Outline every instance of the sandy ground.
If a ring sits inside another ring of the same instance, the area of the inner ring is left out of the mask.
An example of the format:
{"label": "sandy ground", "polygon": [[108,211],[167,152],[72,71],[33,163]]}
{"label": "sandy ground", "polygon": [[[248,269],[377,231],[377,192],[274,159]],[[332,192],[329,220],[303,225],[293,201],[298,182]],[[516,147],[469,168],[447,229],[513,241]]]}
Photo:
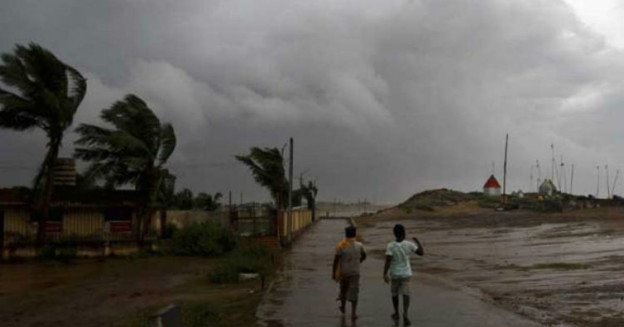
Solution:
{"label": "sandy ground", "polygon": [[[133,326],[134,317],[145,316],[170,303],[224,303],[236,305],[233,301],[243,301],[242,308],[250,301],[252,308],[249,314],[252,318],[259,296],[249,294],[250,288],[259,288],[259,282],[253,285],[243,284],[225,286],[210,284],[205,276],[214,264],[216,259],[163,257],[132,258],[111,258],[104,260],[79,260],[71,265],[52,262],[44,263],[33,261],[25,263],[0,264],[0,325],[4,327],[47,326]],[[246,317],[239,317],[241,321],[245,321]]]}
{"label": "sandy ground", "polygon": [[[409,214],[397,209],[388,210],[378,216],[357,219],[365,241],[370,244],[384,243],[392,239],[392,226],[400,222],[406,226],[409,235],[418,236],[426,249],[426,256],[414,263],[416,271],[428,278],[439,279],[463,288],[468,292],[477,292],[484,300],[513,311],[545,325],[560,326],[624,326],[624,255],[622,251],[624,244],[624,208],[602,208],[554,214],[542,214],[526,211],[498,212],[480,208],[473,203],[438,209],[432,213],[415,211]],[[373,254],[382,258],[382,251]]]}

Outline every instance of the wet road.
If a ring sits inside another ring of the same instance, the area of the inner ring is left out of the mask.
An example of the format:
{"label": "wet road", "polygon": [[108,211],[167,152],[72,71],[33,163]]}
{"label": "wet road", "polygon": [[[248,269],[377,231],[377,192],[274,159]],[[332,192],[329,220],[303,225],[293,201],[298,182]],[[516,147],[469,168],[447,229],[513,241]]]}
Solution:
{"label": "wet road", "polygon": [[[338,293],[338,284],[331,280],[331,268],[334,246],[342,238],[347,220],[321,220],[296,242],[291,251],[286,254],[283,274],[273,285],[271,291],[266,294],[257,312],[258,319],[261,325],[272,327],[301,326],[353,326],[363,327],[396,326],[390,318],[392,311],[389,286],[382,281],[384,242],[392,239],[391,235],[384,241],[375,240],[374,244],[364,235],[366,248],[369,253],[368,259],[362,264],[360,298],[358,311],[359,319],[353,323],[347,314],[344,319],[335,300]],[[413,259],[413,265],[416,271],[413,278],[410,314],[412,326],[445,327],[457,326],[466,327],[536,327],[541,325],[482,301],[475,292],[451,286],[435,278],[417,273],[417,259]]]}

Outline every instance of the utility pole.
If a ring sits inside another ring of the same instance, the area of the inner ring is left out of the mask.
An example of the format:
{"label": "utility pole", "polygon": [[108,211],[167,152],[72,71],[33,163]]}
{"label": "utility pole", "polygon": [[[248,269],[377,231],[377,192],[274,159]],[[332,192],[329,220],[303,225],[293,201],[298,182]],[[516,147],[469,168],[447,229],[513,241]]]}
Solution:
{"label": "utility pole", "polygon": [[551,182],[553,182],[554,184],[555,178],[554,180],[555,172],[554,174],[555,168],[555,155],[554,144],[551,143],[552,156],[551,171]]}
{"label": "utility pole", "polygon": [[506,134],[505,150],[504,167],[503,189],[503,204],[505,204],[507,203],[506,192],[506,185],[507,165],[507,160],[508,140],[508,134]]}
{"label": "utility pole", "polygon": [[565,168],[563,160],[563,156],[561,156],[560,161],[560,168],[558,171],[558,178],[560,186],[560,192],[561,190],[564,194],[567,188],[566,181]]}
{"label": "utility pole", "polygon": [[533,167],[535,166],[531,165],[530,170],[530,181],[529,186],[527,190],[527,193],[531,191],[533,187]]}
{"label": "utility pole", "polygon": [[599,194],[600,178],[600,166],[598,165],[596,166],[597,170],[597,185],[596,198],[598,198]]}
{"label": "utility pole", "polygon": [[614,195],[614,193],[616,185],[619,175],[620,170],[618,170],[620,169],[616,170],[616,175],[612,186],[611,193],[612,198]]}
{"label": "utility pole", "polygon": [[573,186],[574,170],[574,164],[572,164],[571,169],[571,175],[570,190],[569,189],[570,194],[573,194]]}
{"label": "utility pole", "polygon": [[608,165],[605,165],[606,177],[607,194],[607,198],[608,200],[611,196],[610,192],[609,175]]}
{"label": "utility pole", "polygon": [[292,242],[292,224],[293,226],[292,217],[292,204],[293,182],[293,171],[294,151],[293,147],[294,143],[292,136],[289,141],[289,178],[288,201],[288,220],[287,224],[288,230],[288,242]]}
{"label": "utility pole", "polygon": [[537,176],[537,189],[536,187],[537,192],[539,192],[539,188],[541,185],[541,171],[539,163],[539,160],[536,160]]}

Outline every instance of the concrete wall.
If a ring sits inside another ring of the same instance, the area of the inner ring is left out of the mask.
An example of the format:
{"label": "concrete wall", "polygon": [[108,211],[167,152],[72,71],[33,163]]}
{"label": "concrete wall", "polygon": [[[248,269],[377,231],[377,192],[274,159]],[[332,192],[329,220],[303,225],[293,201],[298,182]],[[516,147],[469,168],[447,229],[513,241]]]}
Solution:
{"label": "concrete wall", "polygon": [[499,188],[484,188],[484,195],[489,196],[500,196],[501,194],[501,189]]}
{"label": "concrete wall", "polygon": [[194,223],[199,223],[203,222],[208,221],[219,223],[225,226],[230,226],[230,220],[228,212],[223,212],[219,211],[215,212],[210,212],[198,210],[167,210],[167,224],[172,224],[179,228],[187,226]]}
{"label": "concrete wall", "polygon": [[[121,234],[128,236],[133,233],[113,233],[107,231],[107,222],[105,222],[103,212],[101,208],[76,206],[63,209],[63,220],[58,222],[52,221],[47,222],[47,224],[59,226],[58,228],[51,230],[46,233],[46,237],[51,240],[69,239],[74,240],[91,240],[115,238],[125,238]],[[15,207],[0,208],[4,213],[4,219],[5,243],[10,242],[25,241],[34,240],[36,236],[38,223],[31,220],[29,209],[25,206],[13,206]],[[156,219],[152,219],[152,229],[157,230],[158,224]],[[134,213],[131,224],[134,225],[136,217]]]}
{"label": "concrete wall", "polygon": [[279,236],[282,238],[286,237],[289,233],[292,235],[297,235],[301,233],[305,228],[312,224],[312,214],[311,210],[305,209],[293,209],[292,214],[290,227],[290,231],[289,232],[288,216],[288,211],[280,211],[278,214],[278,228]]}

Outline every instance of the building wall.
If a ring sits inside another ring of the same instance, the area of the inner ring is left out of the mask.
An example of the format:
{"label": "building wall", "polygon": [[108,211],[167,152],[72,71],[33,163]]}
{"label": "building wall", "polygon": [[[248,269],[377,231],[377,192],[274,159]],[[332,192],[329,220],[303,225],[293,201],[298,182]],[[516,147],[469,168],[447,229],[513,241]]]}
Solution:
{"label": "building wall", "polygon": [[71,208],[64,211],[63,222],[63,236],[81,238],[102,237],[104,230],[104,216],[101,210]]}
{"label": "building wall", "polygon": [[11,208],[2,209],[4,212],[4,226],[5,236],[4,240],[6,244],[10,240],[26,238],[27,239],[33,238],[36,234],[36,225],[30,222],[30,213],[25,209],[18,207],[9,207]]}
{"label": "building wall", "polygon": [[484,195],[489,196],[500,196],[501,194],[501,189],[499,188],[484,188]]}
{"label": "building wall", "polygon": [[[63,210],[63,217],[60,230],[46,233],[46,238],[49,240],[58,241],[62,240],[71,241],[85,241],[112,240],[133,239],[133,232],[128,232],[112,233],[107,231],[103,212],[101,208],[77,207],[70,207]],[[0,208],[4,213],[4,229],[5,233],[4,244],[19,243],[27,243],[35,240],[37,232],[37,223],[30,220],[30,212],[26,206],[21,207],[12,207]],[[152,219],[151,229],[157,231],[158,229],[158,219]],[[136,214],[133,214],[132,221],[132,225],[135,226]],[[51,221],[48,223],[55,223]]]}

